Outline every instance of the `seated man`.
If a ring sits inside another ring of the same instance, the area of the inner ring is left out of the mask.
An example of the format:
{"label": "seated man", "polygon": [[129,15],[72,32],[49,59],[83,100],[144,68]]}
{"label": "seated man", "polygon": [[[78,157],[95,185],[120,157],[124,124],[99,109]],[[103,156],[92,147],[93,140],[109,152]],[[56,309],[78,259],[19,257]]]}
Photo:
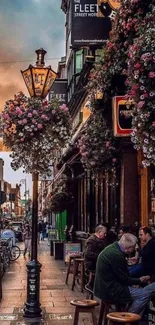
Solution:
{"label": "seated man", "polygon": [[152,292],[155,292],[155,283],[148,285],[143,288],[136,288],[131,285],[140,285],[141,283],[145,283],[149,280],[150,276],[144,276],[140,278],[133,278],[129,276],[127,266],[127,262],[124,254],[130,254],[135,248],[137,242],[137,238],[132,234],[126,233],[121,238],[119,241],[112,244],[105,248],[100,254],[97,261],[95,278],[94,289],[94,295],[102,300],[107,301],[111,300],[114,304],[127,305],[131,304],[128,309],[129,312],[138,313],[142,313],[144,310],[146,305],[150,299]]}
{"label": "seated man", "polygon": [[[87,240],[85,246],[84,258],[85,260],[85,268],[87,272],[91,272],[95,273],[97,259],[100,252],[104,249],[105,245],[104,237],[106,236],[107,231],[107,227],[102,225],[98,225],[95,229],[95,233],[90,236]],[[94,279],[92,278],[89,282],[88,287],[90,290],[94,288],[93,287]]]}
{"label": "seated man", "polygon": [[155,236],[152,235],[152,233],[151,228],[147,227],[141,227],[139,230],[139,239],[145,244],[141,251],[141,262],[143,266],[144,274],[147,274],[151,276],[151,278],[155,278],[155,260],[154,256],[155,250]]}

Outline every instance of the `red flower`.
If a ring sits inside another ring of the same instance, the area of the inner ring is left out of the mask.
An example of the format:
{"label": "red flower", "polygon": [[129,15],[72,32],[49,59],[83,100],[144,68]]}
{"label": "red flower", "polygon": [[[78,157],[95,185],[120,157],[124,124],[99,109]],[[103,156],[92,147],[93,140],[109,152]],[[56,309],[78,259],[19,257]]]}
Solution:
{"label": "red flower", "polygon": [[135,67],[138,71],[141,67],[141,64],[137,63],[136,65],[135,63]]}

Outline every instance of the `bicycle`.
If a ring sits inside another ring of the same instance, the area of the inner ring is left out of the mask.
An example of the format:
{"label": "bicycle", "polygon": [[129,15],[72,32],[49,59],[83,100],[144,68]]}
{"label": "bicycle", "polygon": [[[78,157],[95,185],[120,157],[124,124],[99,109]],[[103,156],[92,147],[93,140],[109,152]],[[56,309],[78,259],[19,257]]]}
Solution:
{"label": "bicycle", "polygon": [[10,247],[10,261],[14,261],[18,259],[19,258],[21,254],[21,249],[16,245],[12,245],[14,246]]}

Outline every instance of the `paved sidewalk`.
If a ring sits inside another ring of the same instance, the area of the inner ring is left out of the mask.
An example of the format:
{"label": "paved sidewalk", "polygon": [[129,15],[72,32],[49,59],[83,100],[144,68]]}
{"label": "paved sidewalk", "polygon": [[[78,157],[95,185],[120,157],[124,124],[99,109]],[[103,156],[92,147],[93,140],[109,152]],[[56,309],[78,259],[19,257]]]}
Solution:
{"label": "paved sidewalk", "polygon": [[[40,301],[43,312],[43,316],[41,320],[31,319],[27,320],[23,318],[23,307],[26,300],[26,263],[22,255],[16,262],[12,262],[2,280],[3,292],[3,297],[0,303],[0,325],[31,325],[29,324],[38,325],[70,325],[73,323],[74,307],[69,304],[72,299],[84,298],[85,296],[80,292],[80,288],[76,285],[75,291],[71,291],[71,284],[72,275],[70,275],[69,285],[65,285],[66,267],[63,261],[55,261],[50,255],[50,250],[46,240],[40,243],[39,248],[38,260],[42,265],[40,295]],[[81,314],[79,324],[82,325],[92,325],[90,314]]]}

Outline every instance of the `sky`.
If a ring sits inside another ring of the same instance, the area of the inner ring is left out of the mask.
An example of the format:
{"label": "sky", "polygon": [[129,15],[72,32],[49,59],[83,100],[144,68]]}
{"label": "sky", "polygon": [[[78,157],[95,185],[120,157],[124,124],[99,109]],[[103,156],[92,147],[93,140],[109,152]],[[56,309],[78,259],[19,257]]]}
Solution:
{"label": "sky", "polygon": [[[54,70],[57,70],[57,64],[61,57],[65,55],[65,16],[60,8],[61,4],[61,0],[0,0],[0,82],[0,110],[3,110],[4,105],[7,100],[13,97],[15,93],[21,90],[28,95],[20,70],[24,70],[31,64],[35,64],[36,60],[35,50],[41,47],[45,49],[47,53],[45,57],[45,61],[47,65],[51,65]],[[7,178],[16,183],[17,178],[22,179],[24,175],[21,170],[15,172],[9,167],[10,163],[10,159],[8,153],[3,157],[1,152],[0,157],[4,159],[4,169],[6,169]]]}

